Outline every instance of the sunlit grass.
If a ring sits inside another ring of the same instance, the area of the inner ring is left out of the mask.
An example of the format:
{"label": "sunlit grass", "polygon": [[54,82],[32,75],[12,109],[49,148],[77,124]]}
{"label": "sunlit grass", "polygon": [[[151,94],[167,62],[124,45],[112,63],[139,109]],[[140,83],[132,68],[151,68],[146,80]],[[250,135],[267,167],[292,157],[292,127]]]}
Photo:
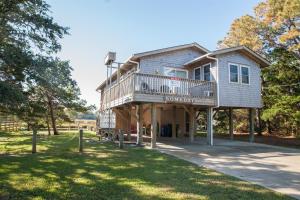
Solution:
{"label": "sunlit grass", "polygon": [[199,167],[184,161],[162,154],[155,150],[127,147],[123,150],[118,149],[116,145],[109,143],[102,143],[91,133],[85,133],[84,154],[78,153],[78,143],[77,132],[69,132],[56,136],[38,135],[38,154],[31,155],[31,139],[30,134],[14,133],[15,134],[0,133],[0,198],[8,196],[12,199],[133,199],[290,199],[285,196],[266,189],[208,169]]}

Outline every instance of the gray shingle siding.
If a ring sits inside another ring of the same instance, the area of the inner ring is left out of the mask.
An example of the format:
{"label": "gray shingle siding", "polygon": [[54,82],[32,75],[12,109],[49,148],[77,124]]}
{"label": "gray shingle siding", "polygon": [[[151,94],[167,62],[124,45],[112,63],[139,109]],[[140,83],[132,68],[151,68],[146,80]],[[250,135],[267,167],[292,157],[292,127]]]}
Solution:
{"label": "gray shingle siding", "polygon": [[[261,72],[260,67],[257,63],[245,56],[239,53],[229,53],[221,55],[217,57],[219,60],[219,98],[220,106],[231,107],[242,107],[257,108],[262,106],[261,99],[261,79],[260,74]],[[249,71],[250,77],[250,85],[243,84],[239,83],[229,83],[229,71],[228,64],[233,63],[245,65],[249,67],[250,73]]]}
{"label": "gray shingle siding", "polygon": [[[225,107],[235,107],[256,108],[262,106],[261,99],[261,81],[260,74],[261,72],[259,64],[258,64],[249,58],[241,54],[236,52],[224,54],[217,56],[219,63],[219,105]],[[140,60],[140,73],[146,73],[153,74],[157,72],[160,74],[164,74],[164,67],[183,68],[183,64],[193,59],[202,55],[199,51],[189,48],[191,49],[186,49],[142,57]],[[233,63],[245,65],[249,67],[250,71],[250,85],[247,85],[239,83],[229,83],[229,73],[228,64]],[[214,60],[211,64],[211,77],[213,81],[217,80],[217,70],[216,63]],[[194,79],[194,69],[188,69],[188,76],[190,79]],[[201,73],[201,78],[203,81],[203,70]],[[198,66],[200,67],[204,65]]]}
{"label": "gray shingle siding", "polygon": [[187,49],[175,51],[148,56],[144,57],[140,59],[140,72],[143,73],[148,73],[152,74],[156,72],[157,71],[161,74],[165,73],[164,72],[164,67],[166,67],[183,68],[183,64],[197,57],[202,55],[200,52],[191,48],[192,49]]}

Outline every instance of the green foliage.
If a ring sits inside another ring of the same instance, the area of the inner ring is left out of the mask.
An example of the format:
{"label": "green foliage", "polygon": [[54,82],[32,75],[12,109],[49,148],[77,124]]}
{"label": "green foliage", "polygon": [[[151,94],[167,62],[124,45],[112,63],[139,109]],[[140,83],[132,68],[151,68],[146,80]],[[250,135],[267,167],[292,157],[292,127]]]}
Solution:
{"label": "green foliage", "polygon": [[41,92],[41,95],[51,99],[55,105],[61,106],[65,108],[73,109],[77,111],[81,111],[83,112],[88,110],[85,106],[86,102],[80,99],[80,90],[75,80],[72,79],[72,73],[71,75],[72,70],[73,70],[68,61],[62,61],[57,58],[53,59],[53,58],[40,57],[35,65],[35,69],[31,73],[34,78],[35,82],[32,84],[36,84],[39,88]]}
{"label": "green foliage", "polygon": [[68,33],[68,28],[63,27],[54,22],[52,17],[49,16],[49,5],[42,0],[0,0],[0,89],[1,93],[0,104],[0,109],[4,109],[8,112],[14,111],[15,107],[27,105],[31,105],[33,103],[28,103],[32,97],[27,97],[28,91],[27,82],[32,80],[33,78],[29,72],[34,65],[36,54],[48,54],[52,52],[57,52],[60,48],[58,41],[63,35]]}
{"label": "green foliage", "polygon": [[[86,106],[86,101],[80,99],[80,90],[75,80],[73,79],[71,74],[73,69],[72,68],[67,61],[62,61],[57,58],[45,57],[39,57],[36,61],[34,67],[31,72],[34,82],[31,82],[31,85],[35,87],[38,91],[38,95],[43,99],[42,103],[47,110],[45,113],[44,118],[48,120],[51,117],[52,127],[54,130],[54,134],[57,134],[56,125],[56,119],[60,122],[64,121],[69,122],[72,120],[69,116],[70,111],[83,112],[88,111],[91,107]],[[65,111],[69,110],[69,112]]]}
{"label": "green foliage", "polygon": [[218,110],[214,117],[215,122],[214,126],[215,124],[215,132],[219,134],[227,134],[229,129],[228,113],[225,113],[228,111],[221,110],[219,112]]}
{"label": "green foliage", "polygon": [[0,0],[0,18],[1,44],[10,44],[21,49],[31,49],[35,48],[37,50],[52,52],[55,52],[60,49],[60,45],[57,40],[62,37],[69,32],[67,32],[68,28],[63,27],[54,22],[52,17],[49,16],[49,5],[43,0]]}
{"label": "green foliage", "polygon": [[30,78],[26,72],[32,65],[36,53],[46,53],[57,52],[60,48],[58,41],[58,39],[63,37],[63,35],[68,33],[68,28],[63,27],[54,22],[52,18],[49,15],[49,5],[42,0],[24,0],[20,1],[16,0],[0,0],[0,77],[0,81],[4,81],[23,82],[25,78]]}
{"label": "green foliage", "polygon": [[46,108],[42,105],[43,101],[42,97],[38,95],[36,89],[34,88],[30,88],[28,89],[30,90],[26,91],[26,95],[27,99],[25,103],[19,105],[18,110],[14,113],[21,119],[27,123],[31,128],[36,129],[42,126],[43,126],[41,119],[46,111]]}
{"label": "green foliage", "polygon": [[284,49],[276,49],[269,55],[273,62],[273,64],[267,68],[263,69],[263,78],[264,82],[263,95],[264,104],[266,105],[262,115],[262,119],[272,121],[282,121],[283,125],[289,128],[289,130],[295,132],[300,130],[296,130],[300,125],[300,120],[299,116],[300,110],[300,61],[297,56],[290,52]]}
{"label": "green foliage", "polygon": [[241,133],[245,133],[249,131],[248,127],[249,119],[249,110],[247,109],[234,109],[233,112],[233,120],[234,130]]}
{"label": "green foliage", "polygon": [[18,107],[15,106],[17,105],[21,105],[26,99],[21,89],[17,85],[11,84],[8,82],[4,82],[0,81],[0,93],[1,99],[0,104],[0,108],[2,108],[2,110],[7,110],[12,109],[16,110]]}
{"label": "green foliage", "polygon": [[[0,92],[1,96],[0,103],[0,109],[17,115],[33,127],[45,126],[45,122],[48,121],[48,115],[51,115],[53,123],[57,118],[63,120],[70,120],[64,111],[67,108],[82,112],[87,111],[86,102],[80,98],[80,91],[75,80],[73,80],[71,75],[72,69],[68,61],[62,61],[56,58],[52,58],[50,54],[58,52],[61,47],[58,40],[68,33],[68,28],[58,25],[49,14],[50,13],[49,6],[44,0],[0,0]],[[51,113],[48,109],[51,108]]]}

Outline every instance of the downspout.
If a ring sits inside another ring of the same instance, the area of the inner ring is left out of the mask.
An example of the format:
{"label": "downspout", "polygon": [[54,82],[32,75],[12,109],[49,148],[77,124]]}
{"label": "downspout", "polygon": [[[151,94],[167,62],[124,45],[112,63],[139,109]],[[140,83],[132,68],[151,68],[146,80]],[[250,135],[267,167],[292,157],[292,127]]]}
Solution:
{"label": "downspout", "polygon": [[219,99],[219,63],[217,58],[212,57],[208,55],[206,57],[210,59],[212,59],[216,61],[216,66],[217,64],[216,68],[217,70],[216,72],[217,76],[216,81],[217,79],[217,106],[213,107],[216,108],[218,108],[220,104]]}
{"label": "downspout", "polygon": [[[217,106],[213,107],[212,109],[213,111],[213,108],[218,108],[219,106],[219,64],[218,59],[210,56],[210,55],[209,53],[206,57],[210,59],[212,59],[216,61],[217,69],[216,67],[217,71],[216,69],[217,76],[216,78],[217,80]],[[212,130],[210,137],[210,145],[213,146],[213,132]],[[211,123],[211,129],[214,129],[212,128],[213,126],[213,116],[211,116],[212,122],[211,120],[212,125]],[[213,115],[213,113],[210,114]]]}

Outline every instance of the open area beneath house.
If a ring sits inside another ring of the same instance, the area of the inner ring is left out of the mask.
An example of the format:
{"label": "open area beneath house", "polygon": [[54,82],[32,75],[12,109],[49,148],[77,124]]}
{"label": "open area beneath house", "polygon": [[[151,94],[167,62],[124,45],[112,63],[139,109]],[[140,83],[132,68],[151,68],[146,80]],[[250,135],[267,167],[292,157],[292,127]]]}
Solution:
{"label": "open area beneath house", "polygon": [[[78,132],[64,132],[57,136],[48,136],[40,134],[38,138],[38,154],[31,154],[31,135],[24,133],[0,133],[0,199],[126,199],[273,199],[292,199],[284,195],[254,184],[208,169],[160,152],[156,150],[138,147],[132,147],[127,145],[121,151],[114,143],[99,141],[92,132],[84,132],[84,153],[78,153]],[[206,148],[215,148],[211,147],[202,145]]]}

